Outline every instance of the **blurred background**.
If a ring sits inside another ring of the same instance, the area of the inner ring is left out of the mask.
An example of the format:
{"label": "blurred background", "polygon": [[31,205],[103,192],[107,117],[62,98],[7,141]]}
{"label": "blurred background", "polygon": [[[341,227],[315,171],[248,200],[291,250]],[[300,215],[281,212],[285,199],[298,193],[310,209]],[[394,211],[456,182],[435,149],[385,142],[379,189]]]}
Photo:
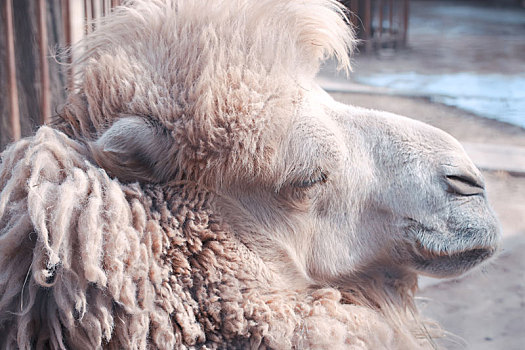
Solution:
{"label": "blurred background", "polygon": [[[448,349],[525,349],[525,200],[525,0],[346,0],[341,2],[350,10],[348,17],[361,41],[353,58],[353,72],[348,76],[338,73],[335,62],[326,62],[318,77],[319,84],[341,102],[400,114],[429,123],[448,132],[458,139],[485,176],[490,201],[501,222],[503,233],[502,249],[498,258],[466,276],[446,281],[421,278],[421,304],[424,314],[439,321],[450,333],[440,342]],[[39,125],[48,121],[64,102],[67,92],[72,86],[72,73],[64,69],[72,57],[63,50],[97,27],[92,21],[109,13],[121,0],[0,0],[0,150],[12,141],[32,134]]]}

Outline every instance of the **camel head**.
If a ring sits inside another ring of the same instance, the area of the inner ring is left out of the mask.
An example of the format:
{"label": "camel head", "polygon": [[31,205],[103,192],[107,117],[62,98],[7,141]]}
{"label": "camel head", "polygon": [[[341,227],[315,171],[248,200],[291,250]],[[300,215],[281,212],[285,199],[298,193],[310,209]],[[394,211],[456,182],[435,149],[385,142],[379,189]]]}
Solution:
{"label": "camel head", "polygon": [[289,186],[283,193],[292,192],[308,204],[298,207],[308,211],[308,215],[297,219],[311,235],[308,239],[299,236],[296,243],[309,241],[311,245],[306,251],[310,252],[303,263],[311,277],[329,281],[369,269],[408,270],[436,277],[456,276],[468,270],[492,255],[496,250],[499,232],[497,221],[487,201],[483,178],[457,141],[445,132],[422,123],[389,113],[361,109],[337,104],[327,97],[321,102],[322,91],[312,90],[310,106],[306,103],[295,122],[290,125],[283,147],[282,167],[288,179],[282,181]]}
{"label": "camel head", "polygon": [[333,54],[347,66],[346,52],[353,44],[352,34],[344,23],[338,3],[326,0],[301,2],[268,0],[252,2],[134,1],[132,10],[122,8],[86,41],[86,54],[80,61],[82,76],[77,92],[71,96],[63,114],[69,133],[87,141],[95,162],[122,181],[142,181],[167,186],[175,182],[204,188],[215,194],[214,209],[231,228],[232,234],[266,261],[285,283],[312,285],[319,284],[344,285],[360,274],[381,273],[391,276],[420,273],[440,277],[459,275],[493,255],[497,248],[499,233],[498,223],[487,201],[483,178],[457,141],[442,131],[419,122],[388,113],[362,109],[337,103],[315,84],[313,79],[322,59]]}
{"label": "camel head", "polygon": [[420,122],[388,113],[357,108],[336,103],[319,88],[312,87],[295,115],[283,128],[274,164],[275,170],[271,184],[252,179],[238,182],[223,193],[229,204],[223,209],[228,217],[236,218],[232,223],[255,247],[270,247],[264,254],[280,264],[285,256],[293,267],[282,273],[290,273],[292,280],[297,281],[302,277],[305,283],[343,284],[360,274],[381,273],[396,276],[417,273],[437,277],[457,276],[492,256],[497,248],[499,237],[498,223],[487,201],[483,177],[466,154],[459,142],[445,132]]}

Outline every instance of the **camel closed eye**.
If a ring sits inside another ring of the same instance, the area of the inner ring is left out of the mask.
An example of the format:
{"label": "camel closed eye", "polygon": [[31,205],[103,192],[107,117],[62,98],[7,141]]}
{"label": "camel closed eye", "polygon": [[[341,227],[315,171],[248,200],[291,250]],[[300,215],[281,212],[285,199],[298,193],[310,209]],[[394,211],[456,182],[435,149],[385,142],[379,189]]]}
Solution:
{"label": "camel closed eye", "polygon": [[294,187],[303,189],[307,189],[312,187],[317,184],[319,184],[326,183],[328,179],[328,173],[324,171],[319,168],[317,170],[312,176],[305,180],[294,183]]}

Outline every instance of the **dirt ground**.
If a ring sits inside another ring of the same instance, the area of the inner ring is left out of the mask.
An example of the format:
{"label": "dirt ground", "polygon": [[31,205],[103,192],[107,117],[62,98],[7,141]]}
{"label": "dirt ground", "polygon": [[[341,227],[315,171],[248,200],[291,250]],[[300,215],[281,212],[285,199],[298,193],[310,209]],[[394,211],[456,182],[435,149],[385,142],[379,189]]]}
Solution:
{"label": "dirt ground", "polygon": [[[495,259],[465,276],[450,280],[441,280],[425,278],[420,281],[421,308],[424,315],[439,322],[450,334],[440,342],[446,349],[504,350],[520,350],[525,348],[525,253],[525,176],[512,176],[504,172],[484,172],[489,200],[501,223],[503,236],[501,252]],[[525,129],[515,126],[475,116],[455,108],[432,103],[426,99],[364,94],[331,93],[335,99],[348,104],[392,112],[423,121],[446,131],[461,141],[525,146]]]}

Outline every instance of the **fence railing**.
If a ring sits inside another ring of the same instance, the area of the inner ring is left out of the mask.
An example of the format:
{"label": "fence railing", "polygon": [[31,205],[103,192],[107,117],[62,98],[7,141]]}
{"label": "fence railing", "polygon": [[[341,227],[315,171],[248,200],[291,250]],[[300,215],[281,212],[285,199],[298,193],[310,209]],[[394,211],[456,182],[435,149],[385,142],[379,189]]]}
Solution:
{"label": "fence railing", "polygon": [[18,102],[18,93],[16,77],[14,41],[13,24],[13,10],[11,1],[7,0],[4,4],[4,10],[6,18],[5,22],[6,44],[6,58],[8,93],[8,101],[10,113],[9,114],[9,120],[11,127],[11,135],[16,141],[21,137]]}
{"label": "fence railing", "polygon": [[357,28],[358,35],[363,42],[365,52],[371,52],[374,50],[385,48],[398,48],[406,46],[409,20],[409,0],[342,0],[341,2],[351,11],[350,19],[355,28]]}
{"label": "fence railing", "polygon": [[[9,138],[3,137],[0,147],[5,146],[6,141],[16,141],[22,136],[19,100],[19,89],[26,90],[17,77],[21,73],[20,69],[21,64],[16,63],[20,60],[27,60],[29,64],[37,65],[35,72],[39,73],[32,84],[36,86],[39,115],[33,124],[42,124],[47,123],[51,120],[52,106],[57,104],[50,86],[50,63],[54,62],[50,55],[50,50],[48,30],[50,26],[61,34],[56,36],[62,39],[58,44],[64,48],[69,46],[94,29],[94,20],[109,13],[113,8],[120,5],[121,0],[31,0],[27,1],[15,0],[4,0],[0,13],[5,20],[1,24],[1,33],[5,36],[0,42],[5,62],[0,62],[4,67],[2,71],[6,72],[7,79],[1,79],[7,86],[7,98],[0,99],[0,103],[6,104],[9,123],[9,130],[0,130],[0,133],[9,134]],[[18,53],[14,44],[18,41],[28,41],[35,44],[38,58],[33,62],[27,57],[23,57],[23,53]],[[21,16],[25,16],[30,28],[23,32],[17,32],[15,26],[14,19]],[[72,76],[67,76],[63,85],[59,87],[63,90],[72,87]],[[50,14],[59,12],[59,23],[50,23],[49,19],[58,19]],[[25,12],[21,14],[15,13],[17,10]],[[66,59],[71,59],[70,55],[66,55]]]}
{"label": "fence railing", "polygon": [[[7,110],[9,125],[3,122],[0,126],[0,148],[4,147],[6,143],[18,139],[33,128],[50,120],[53,106],[57,106],[63,96],[53,91],[63,91],[67,88],[73,88],[72,76],[68,75],[50,85],[50,78],[59,73],[58,69],[50,72],[50,63],[55,64],[49,54],[48,30],[51,26],[53,34],[62,33],[54,37],[54,44],[64,47],[68,47],[93,30],[96,18],[107,15],[115,6],[121,5],[121,0],[35,0],[4,0],[0,13],[5,19],[1,25],[5,35],[0,42],[0,53],[4,52],[5,62],[0,62],[6,68],[0,70],[6,72],[7,79],[1,79],[8,87],[0,90],[0,103],[8,106],[0,111],[4,119]],[[350,19],[357,29],[359,37],[364,40],[365,51],[386,47],[399,47],[405,45],[407,39],[409,0],[340,0],[351,12]],[[27,59],[16,53],[16,42],[25,40],[35,41],[38,52],[37,59],[33,61],[27,58],[28,62],[37,66],[31,68],[36,73],[30,77],[35,80],[21,83],[17,77],[17,65],[19,74],[24,72],[17,60]],[[17,33],[13,21],[17,10],[29,12],[17,15],[24,18],[36,18],[34,28],[27,33]],[[20,107],[27,111],[29,107],[21,105],[20,101],[39,105],[31,110],[38,111],[39,116],[24,116],[24,118],[33,118],[30,123],[25,120],[21,129]],[[36,85],[35,92],[29,97],[25,98],[19,94],[19,86],[26,94],[24,85]],[[2,100],[1,91],[7,91],[6,96]],[[66,59],[71,59],[71,55],[66,55]]]}

